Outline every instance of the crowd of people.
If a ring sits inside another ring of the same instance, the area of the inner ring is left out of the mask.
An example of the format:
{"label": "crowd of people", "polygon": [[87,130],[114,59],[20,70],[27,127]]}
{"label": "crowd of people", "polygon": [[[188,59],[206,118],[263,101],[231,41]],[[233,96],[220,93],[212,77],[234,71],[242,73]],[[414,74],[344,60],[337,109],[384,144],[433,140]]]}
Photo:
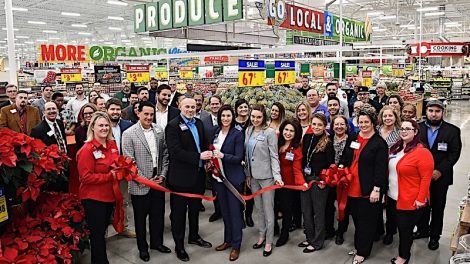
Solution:
{"label": "crowd of people", "polygon": [[[355,227],[353,263],[362,263],[370,256],[374,241],[380,241],[389,246],[398,230],[399,238],[398,255],[390,262],[399,264],[408,263],[413,239],[429,238],[428,249],[438,249],[448,186],[452,184],[453,168],[459,158],[462,146],[459,128],[443,120],[445,108],[441,101],[432,100],[427,103],[425,121],[418,123],[415,105],[405,103],[398,95],[387,96],[384,83],[377,84],[377,96],[371,100],[368,88],[356,83],[345,93],[337,82],[327,83],[325,98],[320,98],[319,91],[308,87],[308,78],[299,89],[306,98],[295,107],[295,119],[286,118],[286,109],[280,102],[273,102],[270,110],[261,105],[250,105],[243,99],[238,99],[233,106],[224,104],[217,94],[217,83],[211,85],[207,94],[189,88],[185,94],[178,93],[174,79],[167,84],[151,83],[151,87],[131,87],[130,81],[123,80],[123,89],[110,98],[98,84],[87,95],[82,84],[76,84],[72,98],[65,104],[64,95],[47,85],[41,89],[42,97],[28,105],[28,93],[11,84],[5,88],[9,99],[0,106],[0,126],[41,139],[46,145],[57,144],[62,151],[67,151],[66,137],[73,135],[78,148],[77,158],[80,186],[79,191],[90,233],[92,263],[108,263],[105,236],[115,204],[113,185],[117,178],[111,164],[120,155],[132,158],[137,166],[139,176],[167,186],[171,191],[203,195],[209,178],[215,196],[214,211],[209,220],[213,222],[222,218],[224,223],[223,242],[215,248],[218,252],[230,249],[229,260],[234,262],[239,257],[244,228],[254,226],[252,215],[255,206],[257,214],[258,237],[251,248],[263,250],[263,257],[271,256],[274,247],[281,247],[289,242],[289,231],[304,229],[305,240],[298,243],[304,254],[322,250],[326,239],[334,239],[336,244],[342,245],[351,215]],[[124,236],[136,238],[140,260],[150,261],[149,249],[171,254],[171,249],[164,245],[163,236],[165,221],[165,194],[133,181],[120,181],[126,211]],[[188,243],[209,249],[213,245],[199,236],[199,212],[205,209],[200,200],[171,193],[170,198],[170,220],[177,258],[183,261],[191,259],[185,250],[186,218],[189,226]],[[326,185],[322,180],[322,172],[333,164],[350,169],[351,177],[347,191],[348,200],[343,221],[336,221],[336,187]],[[241,203],[239,193],[248,195],[274,185],[304,186],[302,191],[283,188],[267,191]],[[128,228],[130,206],[133,211],[135,232]],[[204,97],[208,98],[210,112],[203,109]],[[220,171],[214,172],[214,159],[220,161]],[[150,245],[147,241],[147,217],[149,221]],[[58,186],[59,190],[66,191],[66,187]]]}

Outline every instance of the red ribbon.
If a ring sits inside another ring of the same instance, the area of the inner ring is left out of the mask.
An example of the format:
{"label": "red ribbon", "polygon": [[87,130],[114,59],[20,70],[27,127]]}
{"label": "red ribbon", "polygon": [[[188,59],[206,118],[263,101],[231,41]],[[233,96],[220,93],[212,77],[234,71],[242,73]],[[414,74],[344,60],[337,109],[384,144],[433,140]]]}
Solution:
{"label": "red ribbon", "polygon": [[334,163],[329,168],[322,171],[322,177],[327,185],[332,186],[336,186],[336,192],[338,204],[338,221],[342,221],[344,218],[344,213],[347,203],[348,194],[349,186],[352,180],[352,175],[349,170],[349,168],[338,168]]}

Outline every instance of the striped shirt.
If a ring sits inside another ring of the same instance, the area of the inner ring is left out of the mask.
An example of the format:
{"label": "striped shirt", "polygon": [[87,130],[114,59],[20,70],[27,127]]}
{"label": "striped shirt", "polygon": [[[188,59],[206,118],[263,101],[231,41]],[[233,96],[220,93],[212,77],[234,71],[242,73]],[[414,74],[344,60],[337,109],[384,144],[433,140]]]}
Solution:
{"label": "striped shirt", "polygon": [[389,148],[395,144],[400,138],[399,133],[399,129],[396,127],[394,127],[394,128],[390,134],[389,134],[387,138],[384,138],[381,134],[381,128],[384,126],[378,126],[377,129],[380,136],[385,139],[386,143],[387,143],[388,147]]}

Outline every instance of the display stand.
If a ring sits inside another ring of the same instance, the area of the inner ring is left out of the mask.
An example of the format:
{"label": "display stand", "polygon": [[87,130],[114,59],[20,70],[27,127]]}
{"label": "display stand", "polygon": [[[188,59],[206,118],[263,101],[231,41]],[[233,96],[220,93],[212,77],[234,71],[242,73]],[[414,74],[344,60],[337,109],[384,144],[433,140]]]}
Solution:
{"label": "display stand", "polygon": [[461,236],[469,233],[470,225],[470,202],[466,202],[465,206],[461,214],[461,216],[452,236],[451,240],[450,249],[453,256],[456,252],[458,247],[458,243],[459,239]]}

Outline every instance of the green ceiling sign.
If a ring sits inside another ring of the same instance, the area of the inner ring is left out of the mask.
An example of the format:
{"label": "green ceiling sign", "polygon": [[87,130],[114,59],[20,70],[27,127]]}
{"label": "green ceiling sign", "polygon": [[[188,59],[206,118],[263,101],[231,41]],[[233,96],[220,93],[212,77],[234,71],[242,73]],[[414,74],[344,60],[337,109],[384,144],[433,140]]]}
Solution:
{"label": "green ceiling sign", "polygon": [[243,0],[159,0],[158,3],[139,4],[134,6],[134,32],[138,33],[155,31],[199,25],[218,23],[222,22],[238,20],[243,18]]}
{"label": "green ceiling sign", "polygon": [[[371,32],[372,31],[370,22],[368,23],[351,19],[343,18],[343,36],[347,42],[348,40],[355,41],[369,41]],[[340,23],[341,25],[340,17],[336,15],[333,15],[333,28],[334,26],[333,35],[333,39],[339,39],[341,33],[340,30]]]}

